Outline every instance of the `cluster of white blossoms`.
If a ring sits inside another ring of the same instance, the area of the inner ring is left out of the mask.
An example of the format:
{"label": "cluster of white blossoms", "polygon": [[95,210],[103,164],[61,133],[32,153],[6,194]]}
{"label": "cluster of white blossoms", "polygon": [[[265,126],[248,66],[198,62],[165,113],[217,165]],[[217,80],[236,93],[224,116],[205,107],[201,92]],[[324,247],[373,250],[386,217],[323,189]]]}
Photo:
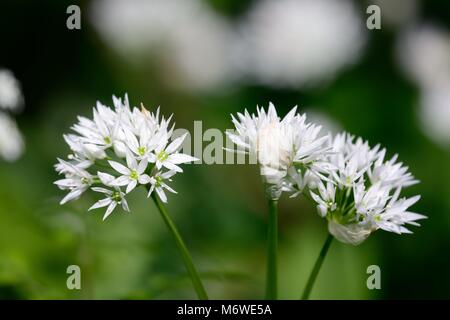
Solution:
{"label": "cluster of white blossoms", "polygon": [[244,114],[238,113],[236,118],[232,115],[232,121],[236,129],[235,133],[227,132],[228,137],[239,147],[238,152],[242,152],[250,155],[250,157],[255,157],[260,167],[260,172],[266,186],[267,196],[273,200],[278,199],[283,191],[293,191],[297,186],[306,187],[309,181],[313,181],[315,177],[323,176],[323,172],[329,172],[329,166],[325,161],[325,156],[330,149],[327,144],[328,136],[318,136],[322,127],[306,122],[306,116],[298,114],[295,106],[281,121],[274,106],[271,102],[267,112],[261,108],[257,107],[257,114],[250,114],[245,110]]}
{"label": "cluster of white blossoms", "polygon": [[400,198],[401,189],[418,183],[404,165],[397,161],[397,154],[389,160],[385,160],[386,150],[377,145],[372,149],[367,142],[343,132],[330,140],[329,144],[332,148],[331,152],[326,156],[331,166],[332,170],[326,179],[321,179],[317,186],[316,190],[310,190],[311,197],[317,204],[319,215],[327,218],[329,232],[337,239],[342,242],[357,245],[364,241],[373,231],[380,229],[398,234],[411,233],[404,224],[418,225],[417,220],[427,217],[407,210],[419,200],[421,196],[416,196],[409,198]]}
{"label": "cluster of white blossoms", "polygon": [[24,144],[22,136],[14,119],[9,112],[18,112],[22,110],[24,103],[21,87],[19,82],[11,71],[6,69],[0,69],[0,157],[7,161],[15,161],[22,155],[24,148]]}
{"label": "cluster of white blossoms", "polygon": [[159,115],[159,107],[155,113],[150,112],[142,106],[130,108],[128,98],[125,94],[124,101],[113,96],[114,109],[97,102],[97,106],[93,110],[93,119],[78,116],[78,123],[71,128],[76,133],[63,135],[72,152],[66,160],[59,159],[55,167],[58,174],[63,174],[65,178],[54,182],[60,189],[69,191],[67,195],[62,199],[61,204],[77,199],[88,189],[104,194],[105,198],[95,203],[89,210],[98,208],[107,207],[103,219],[107,218],[118,205],[122,206],[123,210],[130,211],[126,199],[126,195],[133,191],[138,185],[144,185],[148,191],[148,197],[155,191],[163,202],[167,202],[165,190],[176,193],[165,181],[171,181],[171,177],[182,170],[178,165],[197,160],[196,158],[178,152],[186,135],[171,140],[174,126],[170,124],[171,116],[167,119]]}
{"label": "cluster of white blossoms", "polygon": [[400,197],[401,189],[418,183],[403,164],[397,162],[397,156],[385,161],[386,150],[379,147],[370,148],[369,143],[345,133],[338,134],[334,138],[330,135],[320,136],[320,127],[306,122],[306,116],[296,113],[296,108],[292,109],[282,120],[278,117],[274,106],[270,104],[268,111],[257,108],[257,115],[250,115],[247,111],[232,118],[237,132],[228,134],[229,138],[238,146],[238,152],[242,152],[255,156],[265,183],[267,194],[270,200],[277,200],[283,191],[293,192],[292,197],[302,193],[316,204],[320,216],[327,218],[329,232],[339,241],[356,245],[365,240],[373,231],[380,229],[397,233],[411,233],[404,224],[418,225],[416,221],[427,217],[407,210],[419,200],[420,196],[405,199]]}

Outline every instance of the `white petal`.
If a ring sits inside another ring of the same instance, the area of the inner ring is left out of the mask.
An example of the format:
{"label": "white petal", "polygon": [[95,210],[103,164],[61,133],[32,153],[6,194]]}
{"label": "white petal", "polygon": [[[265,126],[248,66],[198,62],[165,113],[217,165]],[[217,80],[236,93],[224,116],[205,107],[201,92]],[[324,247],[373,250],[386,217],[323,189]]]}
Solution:
{"label": "white petal", "polygon": [[112,195],[113,193],[112,191],[104,188],[98,187],[95,187],[91,188],[93,191],[103,193],[108,195]]}
{"label": "white petal", "polygon": [[173,176],[178,172],[171,170],[166,172],[162,174],[161,173],[161,177],[165,180],[168,179]]}
{"label": "white petal", "polygon": [[150,197],[155,188],[155,186],[156,185],[152,184],[149,190],[147,197]]}
{"label": "white petal", "polygon": [[167,160],[172,163],[174,164],[178,164],[196,161],[200,160],[196,158],[186,154],[176,153],[169,155],[169,156]]}
{"label": "white petal", "polygon": [[127,148],[125,144],[121,141],[115,141],[113,147],[114,147],[114,151],[117,155],[118,157],[122,158],[126,157]]}
{"label": "white petal", "polygon": [[269,108],[267,113],[268,117],[274,119],[278,119],[278,118],[275,106],[274,105],[271,101],[269,104]]}
{"label": "white petal", "polygon": [[146,147],[148,144],[150,137],[150,131],[148,127],[144,126],[143,125],[140,131],[140,141],[139,143],[141,147]]}
{"label": "white petal", "polygon": [[146,158],[145,158],[140,161],[140,162],[137,170],[138,174],[143,174],[147,168],[148,163],[148,159]]}
{"label": "white petal", "polygon": [[123,186],[129,184],[131,179],[130,178],[129,176],[120,176],[112,182],[111,183],[112,186]]}
{"label": "white petal", "polygon": [[109,198],[106,198],[98,201],[88,209],[88,211],[108,206],[113,201]]}
{"label": "white petal", "polygon": [[174,193],[176,194],[177,192],[166,184],[165,183],[161,183],[161,186],[166,189],[170,192]]}
{"label": "white petal", "polygon": [[156,158],[155,154],[151,153],[149,153],[147,157],[147,158],[150,163],[154,163],[156,162]]}
{"label": "white petal", "polygon": [[103,184],[107,186],[111,186],[110,185],[115,178],[115,177],[107,173],[99,172],[97,172],[98,177]]}
{"label": "white petal", "polygon": [[136,180],[132,180],[128,185],[126,189],[126,193],[130,193],[137,185],[137,181]]}
{"label": "white petal", "polygon": [[162,188],[160,187],[158,187],[155,189],[158,195],[162,202],[167,203],[167,198]]}
{"label": "white petal", "polygon": [[108,207],[103,217],[103,221],[110,215],[117,205],[117,202],[113,201],[112,201],[110,205]]}
{"label": "white petal", "polygon": [[165,167],[170,170],[172,170],[178,172],[183,172],[183,170],[181,168],[174,164],[170,162],[166,161],[165,161],[161,164]]}
{"label": "white petal", "polygon": [[137,167],[137,162],[134,156],[131,152],[127,152],[126,156],[126,160],[128,168],[132,169],[136,169]]}
{"label": "white petal", "polygon": [[62,205],[70,201],[77,199],[84,191],[83,189],[76,189],[70,192],[61,200],[60,204]]}
{"label": "white petal", "polygon": [[83,147],[88,153],[91,156],[97,159],[104,159],[106,156],[106,154],[103,149],[102,149],[96,145],[92,144],[84,144]]}
{"label": "white petal", "polygon": [[122,207],[124,211],[130,212],[130,210],[127,202],[125,198],[122,198],[121,203]]}
{"label": "white petal", "polygon": [[321,217],[325,217],[327,213],[327,207],[324,205],[319,205],[317,206],[319,213],[319,214]]}
{"label": "white petal", "polygon": [[129,175],[131,171],[128,168],[121,164],[117,162],[113,161],[108,161],[108,162],[111,166],[114,169],[118,172],[124,175]]}
{"label": "white petal", "polygon": [[136,137],[129,129],[125,128],[124,128],[123,132],[124,132],[126,139],[127,143],[128,141],[128,145],[132,150],[136,150],[139,148],[139,144],[137,139]]}
{"label": "white petal", "polygon": [[297,106],[294,106],[289,112],[283,119],[282,122],[288,122],[292,120],[292,118],[294,118],[297,108]]}
{"label": "white petal", "polygon": [[55,181],[54,184],[61,188],[65,188],[74,187],[78,185],[73,179],[60,179],[62,180]]}
{"label": "white petal", "polygon": [[180,147],[184,140],[187,135],[187,133],[185,133],[185,134],[178,138],[174,140],[169,144],[165,150],[168,154],[170,154],[178,150],[179,146]]}
{"label": "white petal", "polygon": [[149,176],[146,174],[139,176],[138,182],[141,184],[147,184],[149,183],[151,179],[150,176]]}

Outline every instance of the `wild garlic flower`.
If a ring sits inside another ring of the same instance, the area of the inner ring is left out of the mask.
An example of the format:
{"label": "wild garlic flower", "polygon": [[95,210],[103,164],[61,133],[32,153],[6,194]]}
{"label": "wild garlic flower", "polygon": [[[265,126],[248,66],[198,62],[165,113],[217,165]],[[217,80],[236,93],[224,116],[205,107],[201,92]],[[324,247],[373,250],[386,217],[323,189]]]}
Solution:
{"label": "wild garlic flower", "polygon": [[122,175],[114,180],[110,182],[110,185],[117,186],[127,186],[126,193],[131,192],[139,183],[144,185],[150,183],[150,176],[147,174],[145,174],[148,164],[148,158],[144,158],[138,163],[134,156],[129,151],[126,156],[126,166],[118,162],[114,161],[108,161],[111,167]]}
{"label": "wild garlic flower", "polygon": [[320,216],[327,218],[329,232],[337,239],[342,242],[357,245],[364,241],[373,231],[381,229],[399,234],[406,233],[412,233],[404,226],[408,224],[418,226],[417,220],[427,217],[407,210],[419,200],[421,196],[416,196],[409,198],[400,198],[401,189],[418,183],[403,164],[397,162],[397,154],[391,160],[385,160],[386,150],[377,146],[372,148],[360,138],[356,139],[345,132],[329,140],[332,151],[327,157],[334,169],[325,180],[320,181],[316,190],[310,192],[312,199],[316,204]]}
{"label": "wild garlic flower", "polygon": [[176,171],[170,170],[172,171],[167,171],[163,173],[158,173],[153,176],[150,181],[151,186],[149,190],[148,196],[150,196],[151,195],[153,191],[155,191],[163,202],[167,202],[167,197],[164,191],[164,189],[172,193],[177,193],[175,190],[170,187],[164,182],[165,180],[170,181],[172,182],[171,177],[176,174]]}
{"label": "wild garlic flower", "polygon": [[107,218],[119,204],[125,211],[130,211],[125,197],[139,185],[146,186],[149,191],[148,196],[155,190],[163,202],[168,202],[163,189],[177,193],[164,182],[169,181],[171,177],[182,170],[178,165],[198,160],[194,157],[178,152],[181,148],[185,135],[171,140],[174,126],[169,128],[171,116],[167,119],[159,115],[159,107],[155,113],[150,112],[142,106],[140,110],[135,107],[131,108],[126,94],[124,101],[113,96],[114,109],[97,102],[93,112],[93,118],[78,117],[78,123],[71,127],[75,133],[64,135],[65,140],[71,150],[67,160],[59,160],[54,169],[65,178],[54,182],[58,187],[69,192],[62,200],[61,204],[77,199],[88,189],[105,194],[105,198],[95,203],[89,210],[107,207],[103,219]]}
{"label": "wild garlic flower", "polygon": [[115,190],[111,190],[99,187],[93,187],[92,189],[93,191],[102,193],[106,195],[106,198],[100,200],[90,207],[89,210],[100,208],[107,207],[107,209],[105,213],[104,218],[105,219],[111,214],[118,204],[121,205],[124,211],[129,212],[128,204],[125,198],[125,193],[120,190],[120,188],[115,188]]}
{"label": "wild garlic flower", "polygon": [[58,159],[59,163],[55,165],[56,171],[60,174],[64,174],[66,178],[56,181],[55,184],[62,190],[69,190],[69,193],[61,200],[60,204],[64,204],[72,200],[78,199],[93,183],[93,176],[89,172],[85,170],[80,166],[75,163],[70,163],[64,160]]}
{"label": "wild garlic flower", "polygon": [[243,152],[248,154],[256,160],[260,168],[260,173],[266,186],[266,192],[269,199],[277,200],[283,191],[291,191],[292,185],[290,174],[295,175],[297,180],[299,174],[303,175],[308,171],[318,174],[325,169],[326,164],[321,162],[325,154],[329,148],[326,146],[327,136],[318,137],[321,127],[306,123],[306,116],[296,113],[297,107],[295,107],[281,120],[278,116],[274,106],[271,102],[267,112],[262,108],[257,107],[257,114],[249,114],[246,109],[244,114],[238,113],[236,118],[232,115],[232,121],[236,129],[235,133],[227,132],[229,139],[238,146],[237,152]]}

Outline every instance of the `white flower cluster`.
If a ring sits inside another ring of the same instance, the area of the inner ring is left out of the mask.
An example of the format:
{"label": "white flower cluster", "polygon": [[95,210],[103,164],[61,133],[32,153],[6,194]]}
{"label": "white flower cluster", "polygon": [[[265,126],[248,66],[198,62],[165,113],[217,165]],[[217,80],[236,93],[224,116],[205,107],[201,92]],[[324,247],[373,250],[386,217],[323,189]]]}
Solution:
{"label": "white flower cluster", "polygon": [[331,152],[326,156],[333,169],[326,180],[320,180],[316,190],[310,192],[311,197],[317,204],[318,211],[321,216],[327,218],[329,232],[339,241],[356,245],[362,243],[374,230],[381,229],[399,234],[411,232],[404,226],[405,224],[418,225],[416,221],[427,217],[411,212],[407,209],[419,200],[421,196],[416,196],[409,198],[400,198],[400,191],[404,188],[418,183],[405,166],[397,161],[397,154],[389,160],[385,160],[386,150],[377,146],[370,148],[368,143],[359,138],[355,138],[347,133],[340,133],[334,139],[330,139]]}
{"label": "white flower cluster", "polygon": [[11,117],[8,111],[17,112],[23,108],[24,100],[20,84],[12,72],[6,69],[0,69],[0,157],[7,161],[15,161],[22,155],[24,148],[23,138],[13,117]]}
{"label": "white flower cluster", "polygon": [[320,215],[327,218],[329,232],[340,241],[357,245],[366,239],[373,231],[380,229],[397,233],[411,233],[404,224],[418,225],[416,221],[427,217],[409,211],[407,209],[419,200],[420,195],[408,199],[400,198],[401,189],[418,183],[403,164],[397,162],[397,156],[385,161],[386,150],[379,147],[370,148],[368,142],[345,133],[338,134],[334,138],[329,135],[319,136],[320,127],[306,122],[306,116],[298,114],[295,107],[281,121],[278,117],[274,105],[270,104],[268,112],[258,108],[256,115],[250,115],[247,111],[232,118],[237,133],[228,133],[229,138],[244,152],[256,157],[269,199],[277,200],[283,191],[294,192],[293,197],[301,193],[314,202]]}
{"label": "white flower cluster", "polygon": [[174,125],[170,126],[171,116],[167,119],[159,115],[159,107],[155,113],[150,112],[142,106],[140,110],[135,107],[131,108],[126,94],[124,101],[113,96],[114,109],[97,102],[97,106],[93,110],[93,120],[78,116],[78,123],[72,127],[75,134],[63,135],[72,152],[66,160],[59,159],[55,167],[58,174],[63,174],[65,178],[54,182],[60,189],[70,191],[62,200],[61,204],[79,198],[82,193],[89,189],[105,194],[105,198],[95,203],[89,210],[103,207],[107,207],[103,220],[108,217],[118,204],[126,211],[130,211],[125,196],[139,185],[146,185],[149,197],[154,190],[163,202],[167,202],[167,197],[164,190],[176,193],[165,181],[171,181],[170,177],[183,170],[177,165],[197,160],[196,158],[178,152],[186,135],[171,140]]}
{"label": "white flower cluster", "polygon": [[[306,116],[298,114],[295,106],[281,121],[274,106],[271,102],[268,111],[258,107],[257,114],[249,114],[246,109],[244,114],[238,113],[236,118],[232,115],[232,121],[236,129],[235,133],[227,132],[228,137],[240,148],[239,152],[244,152],[255,158],[260,166],[260,172],[266,185],[267,194],[270,199],[278,199],[283,191],[294,191],[294,187],[304,187],[316,177],[321,177],[323,172],[328,172],[328,164],[323,161],[325,155],[330,148],[326,144],[328,136],[318,137],[321,127],[306,122]],[[298,174],[303,170],[306,174]]]}

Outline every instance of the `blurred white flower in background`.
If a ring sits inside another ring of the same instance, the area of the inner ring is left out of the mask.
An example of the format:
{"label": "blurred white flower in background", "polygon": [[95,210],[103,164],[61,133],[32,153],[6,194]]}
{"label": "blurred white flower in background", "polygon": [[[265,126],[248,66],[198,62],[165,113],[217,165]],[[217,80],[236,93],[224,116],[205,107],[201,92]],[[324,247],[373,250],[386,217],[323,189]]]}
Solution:
{"label": "blurred white flower in background", "polygon": [[423,132],[436,142],[447,147],[450,145],[450,33],[435,26],[427,25],[421,26],[413,27],[402,34],[398,42],[397,50],[399,62],[408,76],[419,86],[420,92],[420,108],[418,112],[418,116],[422,125]]}
{"label": "blurred white flower in background", "polygon": [[233,74],[230,65],[231,61],[230,44],[232,35],[230,27],[226,21],[203,2],[199,0],[101,0],[92,2],[90,17],[95,27],[108,44],[115,49],[131,62],[154,58],[156,52],[156,58],[162,61],[167,75],[173,77],[170,84],[193,90],[210,90],[227,84]]}
{"label": "blurred white flower in background", "polygon": [[265,0],[256,3],[242,23],[240,35],[236,45],[238,67],[252,79],[264,84],[276,87],[299,87],[310,86],[332,78],[339,71],[348,65],[355,62],[359,56],[366,39],[365,26],[354,6],[348,1],[322,0]]}
{"label": "blurred white flower in background", "polygon": [[420,104],[419,116],[422,126],[424,132],[431,138],[444,146],[450,147],[450,83],[446,83],[441,86],[437,86],[423,91],[421,95]]}
{"label": "blurred white flower in background", "polygon": [[399,60],[401,65],[414,82],[426,89],[444,83],[450,79],[450,35],[445,31],[434,26],[428,25],[423,25],[409,29],[400,36],[398,48]]}
{"label": "blurred white flower in background", "polygon": [[310,86],[331,79],[346,66],[356,61],[366,40],[365,26],[361,17],[350,1],[320,0],[265,0],[257,3],[235,26],[201,0],[101,0],[91,3],[90,17],[93,24],[107,43],[130,62],[147,62],[155,58],[161,62],[162,76],[167,78],[169,84],[184,89],[197,91],[218,90],[242,79],[277,87],[297,87]]}
{"label": "blurred white flower in background", "polygon": [[12,162],[17,160],[22,154],[24,150],[24,143],[20,132],[15,121],[6,113],[0,112],[0,157],[7,161]]}
{"label": "blurred white flower in background", "polygon": [[22,154],[24,150],[24,141],[15,121],[10,115],[5,112],[12,111],[16,112],[22,109],[24,101],[19,81],[15,78],[12,72],[6,69],[0,69],[0,157],[7,161],[12,162],[17,160]]}
{"label": "blurred white flower in background", "polygon": [[4,69],[0,69],[0,109],[8,109],[14,111],[18,111],[22,108],[23,104],[23,98],[19,81],[16,79],[11,71]]}

